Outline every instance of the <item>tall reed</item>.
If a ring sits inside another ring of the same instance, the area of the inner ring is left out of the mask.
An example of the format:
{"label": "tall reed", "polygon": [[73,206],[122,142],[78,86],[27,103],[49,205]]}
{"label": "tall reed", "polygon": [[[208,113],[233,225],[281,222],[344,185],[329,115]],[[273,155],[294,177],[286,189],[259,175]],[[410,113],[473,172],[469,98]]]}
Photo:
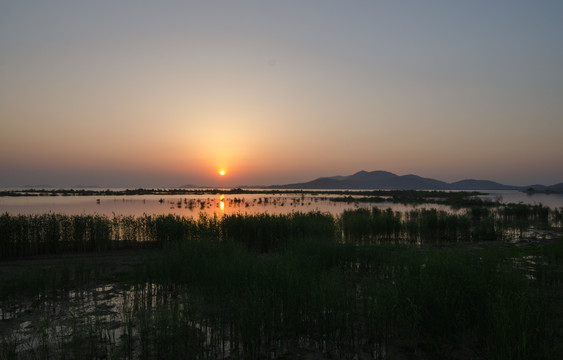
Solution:
{"label": "tall reed", "polygon": [[494,209],[484,206],[472,206],[464,211],[450,212],[433,209],[416,209],[401,213],[390,209],[382,210],[378,208],[345,210],[339,217],[319,212],[300,213],[296,212],[281,215],[267,214],[211,216],[202,214],[196,219],[173,215],[145,215],[136,217],[121,215],[111,218],[101,215],[70,215],[53,214],[31,215],[10,215],[6,213],[0,215],[0,258],[6,258],[67,252],[100,251],[130,246],[159,245],[175,242],[208,239],[239,242],[258,252],[267,252],[283,248],[291,239],[311,237],[334,238],[348,243],[361,244],[389,242],[394,243],[440,243],[470,241],[510,240],[525,236],[528,229],[548,230],[561,224],[561,212],[539,205],[509,204]]}

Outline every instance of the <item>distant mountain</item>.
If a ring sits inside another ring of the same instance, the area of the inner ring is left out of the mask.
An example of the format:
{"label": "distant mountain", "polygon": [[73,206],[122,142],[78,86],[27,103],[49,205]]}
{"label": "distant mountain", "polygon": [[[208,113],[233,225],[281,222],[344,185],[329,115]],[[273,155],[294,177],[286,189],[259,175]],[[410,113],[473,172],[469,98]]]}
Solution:
{"label": "distant mountain", "polygon": [[[275,189],[385,189],[408,190],[518,190],[528,188],[502,184],[487,180],[479,180],[469,179],[451,183],[429,178],[425,178],[412,174],[400,176],[386,171],[379,170],[370,172],[361,171],[349,176],[342,176],[322,177],[308,182],[279,185],[275,185],[268,187]],[[559,186],[563,187],[563,183],[553,186]]]}
{"label": "distant mountain", "polygon": [[448,184],[442,181],[413,175],[407,175],[401,176],[385,171],[373,171],[371,172],[361,171],[349,176],[322,177],[305,183],[298,183],[282,185],[274,185],[269,188],[288,188],[311,189],[418,189],[439,189],[443,190],[448,189]]}
{"label": "distant mountain", "polygon": [[499,183],[487,180],[481,180],[467,179],[463,180],[449,184],[449,189],[452,190],[518,190],[522,187],[508,185],[504,185]]}

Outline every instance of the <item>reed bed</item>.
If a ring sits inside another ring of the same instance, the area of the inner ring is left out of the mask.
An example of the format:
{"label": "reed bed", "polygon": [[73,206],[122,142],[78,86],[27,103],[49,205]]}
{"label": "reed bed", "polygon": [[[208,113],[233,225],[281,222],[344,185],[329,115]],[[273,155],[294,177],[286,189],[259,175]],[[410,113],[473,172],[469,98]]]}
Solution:
{"label": "reed bed", "polygon": [[168,358],[215,359],[359,358],[366,359],[430,358],[489,359],[541,359],[561,357],[563,349],[561,285],[563,281],[563,238],[517,246],[493,240],[511,240],[525,237],[531,229],[543,234],[561,226],[563,212],[536,205],[511,204],[498,207],[475,205],[454,213],[424,208],[401,213],[377,208],[347,210],[339,216],[316,212],[306,213],[206,216],[195,219],[171,215],[161,216],[38,215],[0,215],[0,259],[70,252],[97,252],[146,244],[159,245],[128,260],[125,267],[111,259],[91,261],[66,256],[54,266],[32,266],[10,273],[0,273],[0,315],[8,324],[22,316],[21,326],[0,328],[0,359],[69,358],[155,359]]}
{"label": "reed bed", "polygon": [[173,215],[115,216],[111,218],[101,215],[69,215],[53,214],[31,215],[0,215],[0,259],[71,252],[103,251],[116,248],[142,246],[152,243],[159,245],[181,241],[193,241],[205,238],[220,241],[231,241],[240,242],[257,251],[264,252],[284,247],[291,238],[316,237],[333,238],[347,243],[360,244],[385,242],[390,243],[412,243],[423,244],[474,241],[511,240],[522,238],[528,230],[549,230],[553,227],[562,226],[561,211],[538,205],[510,204],[497,208],[482,206],[473,206],[461,212],[450,212],[433,209],[417,209],[402,213],[377,208],[345,210],[339,217],[319,212],[302,213],[296,212],[278,215],[266,214],[236,214],[219,217],[202,215],[196,219]]}

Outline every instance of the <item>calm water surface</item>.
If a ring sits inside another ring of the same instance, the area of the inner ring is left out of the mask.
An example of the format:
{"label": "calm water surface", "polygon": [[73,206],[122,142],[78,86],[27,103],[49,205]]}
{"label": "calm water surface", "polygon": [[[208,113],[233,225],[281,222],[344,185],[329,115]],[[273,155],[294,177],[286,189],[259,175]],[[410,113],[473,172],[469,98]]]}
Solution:
{"label": "calm water surface", "polygon": [[551,208],[559,208],[563,207],[563,194],[546,194],[540,193],[530,194],[519,191],[511,190],[497,190],[493,191],[479,191],[488,194],[481,198],[493,200],[500,199],[501,202],[506,203],[522,203],[532,205],[537,205],[541,204]]}
{"label": "calm water surface", "polygon": [[[329,197],[337,196],[324,194],[314,195],[307,194],[303,196],[295,194],[259,194],[215,195],[206,194],[202,195],[144,195],[122,196],[46,196],[24,197],[0,197],[0,213],[19,214],[29,214],[58,213],[72,215],[79,214],[122,215],[134,215],[172,214],[197,218],[201,214],[212,215],[235,214],[233,213],[249,214],[264,213],[279,214],[298,212],[320,211],[338,215],[347,209],[379,207],[384,209],[388,208],[402,212],[419,208],[437,208],[449,211],[448,207],[434,204],[408,205],[389,203],[347,203],[330,201]],[[563,207],[563,196],[559,194],[538,194],[530,195],[517,191],[497,191],[488,193],[484,198],[494,200],[499,199],[503,202],[510,203],[542,204],[554,208]]]}
{"label": "calm water surface", "polygon": [[[165,195],[103,196],[50,196],[28,197],[0,197],[0,213],[19,214],[31,214],[58,213],[71,215],[80,214],[121,215],[135,215],[172,214],[191,217],[197,217],[202,213],[207,215],[242,214],[255,214],[259,213],[282,214],[296,212],[320,211],[338,215],[347,209],[379,207],[384,208],[391,208],[396,211],[404,211],[416,208],[435,208],[441,206],[428,204],[415,206],[389,203],[347,203],[330,201],[326,195],[308,195],[302,196],[293,194],[273,195],[269,194],[207,195]],[[448,208],[441,205],[444,210]]]}

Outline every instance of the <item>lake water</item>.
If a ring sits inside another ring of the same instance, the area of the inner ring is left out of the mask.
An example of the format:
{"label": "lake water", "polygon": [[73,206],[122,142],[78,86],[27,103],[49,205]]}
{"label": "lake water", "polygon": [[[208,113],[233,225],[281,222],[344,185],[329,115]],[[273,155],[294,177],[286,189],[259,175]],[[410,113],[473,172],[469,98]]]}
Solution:
{"label": "lake water", "polygon": [[[212,216],[237,213],[248,214],[264,213],[279,214],[298,212],[320,211],[338,215],[347,209],[379,207],[384,209],[391,208],[395,211],[406,211],[417,208],[435,208],[448,210],[448,207],[434,204],[408,205],[389,203],[350,203],[329,201],[329,197],[335,197],[336,195],[317,194],[319,195],[306,194],[302,196],[297,194],[260,194],[214,195],[206,194],[204,195],[143,195],[121,196],[41,196],[19,197],[0,197],[0,213],[19,214],[29,214],[58,213],[70,215],[87,214],[114,215],[134,215],[172,214],[190,217],[197,217],[202,213]],[[481,197],[493,200],[499,199],[503,202],[508,203],[542,204],[554,208],[563,207],[563,194],[536,194],[530,195],[517,191],[495,191]]]}
{"label": "lake water", "polygon": [[532,205],[537,205],[541,204],[551,208],[559,208],[563,207],[563,194],[551,194],[537,193],[529,194],[524,192],[513,190],[497,190],[493,191],[479,191],[488,194],[480,197],[484,199],[496,200],[499,199],[504,203],[522,203]]}
{"label": "lake water", "polygon": [[[23,197],[0,197],[0,213],[25,214],[58,213],[72,215],[77,214],[124,215],[135,215],[172,214],[190,217],[197,217],[202,213],[213,216],[238,213],[245,214],[267,213],[274,214],[283,214],[293,212],[301,212],[320,211],[338,215],[346,209],[379,207],[384,208],[390,207],[397,211],[403,211],[416,208],[410,205],[387,203],[350,203],[330,201],[326,195],[309,195],[301,196],[293,194],[274,195],[268,194],[207,195],[164,195],[102,196],[45,196]],[[416,207],[423,208],[437,207],[437,205],[424,204]]]}

